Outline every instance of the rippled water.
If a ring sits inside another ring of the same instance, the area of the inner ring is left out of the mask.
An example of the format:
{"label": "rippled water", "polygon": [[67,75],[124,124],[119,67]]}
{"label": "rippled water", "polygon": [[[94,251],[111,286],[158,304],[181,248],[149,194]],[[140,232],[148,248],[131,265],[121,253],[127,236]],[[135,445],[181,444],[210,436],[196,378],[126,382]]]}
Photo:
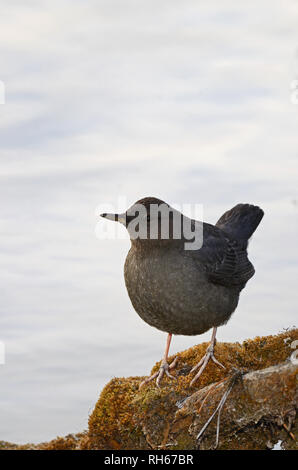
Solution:
{"label": "rippled water", "polygon": [[[122,267],[129,247],[129,240],[100,240],[95,236],[96,208],[103,202],[116,204],[120,195],[130,203],[144,196],[153,195],[172,203],[203,203],[205,220],[214,223],[223,212],[239,202],[258,203],[267,213],[250,244],[250,257],[256,268],[256,274],[242,294],[239,306],[229,323],[218,331],[218,341],[238,341],[258,335],[275,333],[294,324],[297,317],[297,228],[298,224],[297,163],[297,106],[291,98],[291,84],[297,76],[297,4],[289,0],[279,6],[263,0],[251,2],[245,10],[231,1],[213,1],[201,5],[193,1],[137,2],[67,2],[3,2],[0,35],[2,68],[0,78],[6,84],[6,104],[0,106],[1,173],[0,178],[1,300],[0,339],[6,346],[6,364],[0,366],[0,439],[17,442],[40,441],[87,428],[87,420],[102,387],[113,376],[145,375],[163,354],[165,335],[142,322],[134,312],[125,290]],[[210,338],[208,333],[200,337],[173,337],[172,353]]]}

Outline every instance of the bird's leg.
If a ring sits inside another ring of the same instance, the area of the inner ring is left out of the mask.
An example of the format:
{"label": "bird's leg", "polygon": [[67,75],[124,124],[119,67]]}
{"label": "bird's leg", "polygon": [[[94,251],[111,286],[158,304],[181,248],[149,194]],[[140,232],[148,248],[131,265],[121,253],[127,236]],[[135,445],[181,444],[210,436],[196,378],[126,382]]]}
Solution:
{"label": "bird's leg", "polygon": [[140,388],[147,383],[155,379],[156,379],[156,384],[158,388],[160,385],[161,380],[165,373],[170,379],[176,379],[169,372],[169,370],[173,369],[176,365],[178,360],[177,356],[169,366],[168,361],[168,356],[172,335],[170,332],[167,337],[165,352],[161,364],[159,371],[155,373],[151,376],[143,381],[141,383],[139,387]]}
{"label": "bird's leg", "polygon": [[202,358],[198,364],[192,368],[190,372],[195,372],[198,368],[199,370],[198,372],[192,380],[190,384],[192,386],[199,378],[203,372],[207,365],[210,359],[216,364],[221,367],[224,368],[226,367],[222,364],[215,358],[214,353],[214,347],[216,343],[216,334],[217,328],[215,327],[214,326],[213,330],[210,344],[206,351],[206,353]]}

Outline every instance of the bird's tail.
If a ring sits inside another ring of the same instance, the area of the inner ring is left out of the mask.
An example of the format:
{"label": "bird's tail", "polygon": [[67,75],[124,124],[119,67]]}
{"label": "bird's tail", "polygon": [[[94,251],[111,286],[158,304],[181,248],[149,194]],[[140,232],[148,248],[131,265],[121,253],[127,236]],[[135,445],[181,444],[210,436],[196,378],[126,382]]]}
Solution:
{"label": "bird's tail", "polygon": [[262,219],[264,215],[263,210],[257,206],[252,205],[248,204],[239,204],[234,207],[222,215],[215,225],[224,231],[234,239],[241,241],[245,248],[249,239],[252,235],[258,226]]}

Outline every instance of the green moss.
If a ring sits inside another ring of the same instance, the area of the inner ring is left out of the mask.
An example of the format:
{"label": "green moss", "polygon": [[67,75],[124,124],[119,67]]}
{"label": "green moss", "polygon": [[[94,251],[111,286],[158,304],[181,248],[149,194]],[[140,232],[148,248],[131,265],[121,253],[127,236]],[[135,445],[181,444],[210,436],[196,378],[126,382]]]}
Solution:
{"label": "green moss", "polygon": [[79,433],[77,434],[70,434],[64,437],[58,437],[48,442],[37,444],[32,444],[18,445],[2,441],[0,441],[0,450],[74,450],[80,448],[80,443],[86,438],[87,434],[85,433]]}
{"label": "green moss", "polygon": [[133,443],[139,448],[144,444],[144,439],[141,430],[135,424],[133,420],[134,409],[133,400],[138,389],[139,379],[133,377],[128,379],[116,378],[112,379],[105,387],[102,392],[93,412],[89,419],[89,448],[108,449],[115,449],[126,448]]}

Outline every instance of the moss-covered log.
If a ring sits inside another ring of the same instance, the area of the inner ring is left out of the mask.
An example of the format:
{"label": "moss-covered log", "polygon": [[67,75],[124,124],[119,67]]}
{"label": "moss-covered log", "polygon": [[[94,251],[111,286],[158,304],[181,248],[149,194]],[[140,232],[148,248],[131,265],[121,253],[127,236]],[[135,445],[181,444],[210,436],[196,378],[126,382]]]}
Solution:
{"label": "moss-covered log", "polygon": [[[205,352],[207,344],[203,343],[178,354],[179,360],[175,372],[176,380],[165,379],[159,390],[153,382],[139,390],[139,385],[144,377],[114,378],[104,388],[89,419],[89,430],[79,435],[70,435],[64,438],[58,438],[48,443],[22,446],[0,442],[0,448],[55,449],[105,449],[110,450],[127,449],[167,449],[172,450],[213,449],[216,442],[217,431],[219,430],[218,449],[271,449],[278,441],[283,449],[297,449],[297,360],[293,351],[298,348],[298,329],[292,329],[275,336],[259,337],[239,343],[216,343],[216,356],[226,367],[225,371],[210,362],[201,378],[200,382],[191,387],[192,374],[189,374],[191,367],[198,362]],[[229,393],[220,413],[220,422],[218,427],[218,413],[210,423],[198,441],[198,435],[215,410],[227,390]],[[157,363],[151,371],[156,371],[161,363]]]}
{"label": "moss-covered log", "polygon": [[[197,435],[218,404],[229,383],[229,370],[232,375],[235,368],[244,373],[233,388],[221,412],[219,449],[268,449],[280,440],[285,448],[296,448],[297,444],[295,438],[297,399],[297,366],[289,360],[298,337],[298,329],[293,329],[275,336],[260,337],[240,343],[217,343],[216,348],[216,355],[219,361],[227,366],[225,371],[212,363],[208,364],[199,384],[189,387],[192,376],[189,372],[192,366],[199,361],[206,349],[207,343],[201,344],[179,354],[179,361],[176,371],[176,382],[166,379],[158,390],[153,383],[139,390],[140,377],[122,378],[114,378],[104,389],[89,420],[88,440],[84,444],[91,449],[198,449]],[[213,448],[216,437],[217,416],[206,430],[200,443],[200,450]],[[152,373],[158,369],[159,363],[154,366]]]}

